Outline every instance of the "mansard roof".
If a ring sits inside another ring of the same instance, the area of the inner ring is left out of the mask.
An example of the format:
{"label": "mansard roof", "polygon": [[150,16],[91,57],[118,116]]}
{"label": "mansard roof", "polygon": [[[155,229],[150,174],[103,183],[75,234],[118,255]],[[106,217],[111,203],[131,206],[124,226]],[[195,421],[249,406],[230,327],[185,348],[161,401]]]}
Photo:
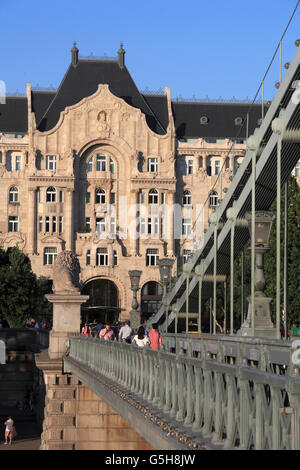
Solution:
{"label": "mansard roof", "polygon": [[99,84],[108,84],[111,92],[118,97],[121,98],[130,105],[141,110],[146,115],[146,119],[149,126],[153,131],[159,134],[166,134],[166,129],[159,120],[137,88],[125,65],[121,70],[117,61],[111,60],[87,60],[79,59],[78,63],[75,67],[71,64],[68,69],[65,76],[60,85],[55,96],[43,116],[37,124],[40,131],[47,131],[53,128],[59,120],[60,113],[64,110],[66,106],[71,106],[77,103],[87,96],[90,96],[96,92]]}
{"label": "mansard roof", "polygon": [[[108,84],[111,92],[132,106],[139,109],[145,114],[147,123],[150,129],[158,134],[165,135],[169,122],[167,99],[166,94],[142,94],[137,88],[125,65],[121,68],[117,60],[79,59],[75,67],[71,63],[57,91],[50,91],[32,90],[32,109],[35,114],[36,122],[38,129],[43,132],[52,129],[58,121],[61,113],[67,106],[71,106],[96,92],[99,84]],[[249,111],[250,105],[246,103],[232,102],[234,103],[180,101],[172,100],[172,109],[177,138],[246,138],[246,117],[249,112],[248,131],[249,136],[259,124],[261,116],[261,105],[253,105]],[[0,106],[0,132],[27,132],[28,127],[27,104],[27,97],[7,97],[6,104]]]}
{"label": "mansard roof", "polygon": [[28,129],[27,101],[27,97],[13,97],[7,96],[5,104],[0,104],[0,132],[8,133],[12,132],[17,133],[26,133]]}
{"label": "mansard roof", "polygon": [[[177,138],[213,138],[246,138],[247,128],[247,113],[249,113],[248,126],[248,135],[252,134],[255,128],[259,126],[259,121],[261,117],[261,105],[254,104],[249,110],[251,104],[242,103],[204,102],[180,102],[172,101],[172,107]],[[266,114],[267,108],[264,109]]]}

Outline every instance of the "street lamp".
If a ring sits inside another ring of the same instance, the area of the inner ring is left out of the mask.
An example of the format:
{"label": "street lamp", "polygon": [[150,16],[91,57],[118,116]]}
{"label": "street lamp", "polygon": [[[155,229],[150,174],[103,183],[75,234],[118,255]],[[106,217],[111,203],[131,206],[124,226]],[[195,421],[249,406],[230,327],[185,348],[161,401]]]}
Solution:
{"label": "street lamp", "polygon": [[166,314],[165,312],[166,322],[166,333],[168,330],[168,317],[169,303],[167,299],[167,287],[170,283],[171,281],[171,277],[172,267],[174,263],[174,259],[164,258],[158,260],[158,264],[160,273],[161,282],[163,285],[163,304],[166,308]]}
{"label": "street lamp", "polygon": [[[276,331],[270,317],[270,303],[272,299],[268,297],[264,294],[265,283],[264,270],[264,255],[269,249],[269,239],[272,223],[274,219],[274,215],[272,212],[264,211],[255,211],[255,235],[254,239],[255,253],[254,295],[254,299],[252,296],[248,297],[248,313],[247,318],[238,333],[244,336],[251,335],[251,329],[255,336],[274,338],[276,337]],[[246,212],[245,217],[248,222],[249,231],[252,233],[252,216],[251,212]],[[254,304],[254,319],[251,314],[252,310],[252,301]]]}
{"label": "street lamp", "polygon": [[130,312],[131,327],[136,330],[140,325],[140,314],[138,310],[137,311],[138,306],[137,297],[137,292],[139,289],[139,284],[142,271],[136,270],[130,270],[128,272],[130,279],[131,285],[131,289],[133,292],[132,310]]}
{"label": "street lamp", "polygon": [[191,274],[193,267],[194,266],[190,263],[185,263],[183,266],[183,271],[186,275],[186,333],[188,333],[188,325],[189,307],[189,283]]}

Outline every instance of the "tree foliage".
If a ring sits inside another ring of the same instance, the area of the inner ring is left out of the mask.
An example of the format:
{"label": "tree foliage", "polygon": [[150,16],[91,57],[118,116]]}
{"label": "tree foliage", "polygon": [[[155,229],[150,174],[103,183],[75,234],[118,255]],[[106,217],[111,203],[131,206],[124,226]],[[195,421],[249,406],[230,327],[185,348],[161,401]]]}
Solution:
{"label": "tree foliage", "polygon": [[51,291],[51,287],[48,280],[43,278],[37,279],[36,275],[32,272],[30,260],[23,252],[16,247],[12,247],[5,251],[0,248],[0,317],[8,323],[9,327],[14,328],[18,328],[24,326],[26,319],[31,317],[38,318],[42,318],[45,314],[49,313],[51,308],[49,303],[44,296],[44,294]]}

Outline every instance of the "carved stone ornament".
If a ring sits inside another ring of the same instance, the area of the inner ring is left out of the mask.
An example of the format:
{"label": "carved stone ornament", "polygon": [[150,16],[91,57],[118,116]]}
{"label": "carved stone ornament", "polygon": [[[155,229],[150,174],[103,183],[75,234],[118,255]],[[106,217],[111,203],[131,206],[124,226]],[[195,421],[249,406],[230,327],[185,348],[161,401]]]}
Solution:
{"label": "carved stone ornament", "polygon": [[100,111],[97,117],[98,123],[98,133],[100,138],[105,139],[109,138],[110,132],[110,126],[108,123],[108,116],[106,112],[104,111]]}
{"label": "carved stone ornament", "polygon": [[63,250],[57,257],[54,264],[53,269],[53,293],[57,294],[68,293],[76,293],[80,294],[79,289],[79,277],[80,267],[79,262],[75,254],[71,251]]}

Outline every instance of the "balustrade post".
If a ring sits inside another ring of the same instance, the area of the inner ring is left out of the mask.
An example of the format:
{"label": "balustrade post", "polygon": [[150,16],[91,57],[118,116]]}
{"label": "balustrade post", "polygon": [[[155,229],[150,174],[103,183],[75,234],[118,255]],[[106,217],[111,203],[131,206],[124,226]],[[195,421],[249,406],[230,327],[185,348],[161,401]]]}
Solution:
{"label": "balustrade post", "polygon": [[181,361],[182,352],[178,356],[176,356],[177,368],[178,373],[177,375],[178,379],[178,383],[177,387],[178,393],[177,398],[178,408],[176,416],[176,420],[179,421],[183,421],[184,419],[184,413],[185,409],[184,402],[184,365]]}
{"label": "balustrade post", "polygon": [[201,430],[203,417],[203,397],[204,393],[203,388],[203,384],[202,371],[201,367],[196,366],[194,367],[195,377],[195,417],[194,422],[192,427],[193,431],[199,432]]}
{"label": "balustrade post", "polygon": [[192,425],[194,406],[194,396],[193,375],[193,365],[189,363],[185,363],[186,373],[186,417],[184,423],[186,425]]}
{"label": "balustrade post", "polygon": [[226,439],[224,444],[223,449],[230,449],[234,447],[237,435],[237,431],[238,425],[237,421],[238,413],[238,407],[237,403],[238,403],[237,393],[235,380],[235,376],[231,375],[226,375],[227,397],[227,414]]}
{"label": "balustrade post", "polygon": [[214,404],[213,391],[212,374],[210,370],[206,367],[205,361],[203,361],[204,381],[204,425],[202,429],[202,434],[206,437],[211,437],[213,418],[213,410]]}
{"label": "balustrade post", "polygon": [[172,378],[171,369],[171,363],[170,361],[166,359],[165,376],[165,397],[164,412],[170,412],[171,408],[172,399],[171,390],[171,382]]}
{"label": "balustrade post", "polygon": [[171,417],[175,417],[177,413],[178,407],[178,391],[177,386],[178,388],[177,377],[177,355],[175,360],[172,360],[171,367],[171,386],[172,404],[170,414]]}
{"label": "balustrade post", "polygon": [[222,414],[224,401],[226,400],[224,387],[223,386],[223,377],[221,373],[215,371],[215,411],[214,428],[214,432],[212,438],[212,442],[218,442],[222,440],[222,434],[223,430],[222,426],[223,422],[223,418]]}

